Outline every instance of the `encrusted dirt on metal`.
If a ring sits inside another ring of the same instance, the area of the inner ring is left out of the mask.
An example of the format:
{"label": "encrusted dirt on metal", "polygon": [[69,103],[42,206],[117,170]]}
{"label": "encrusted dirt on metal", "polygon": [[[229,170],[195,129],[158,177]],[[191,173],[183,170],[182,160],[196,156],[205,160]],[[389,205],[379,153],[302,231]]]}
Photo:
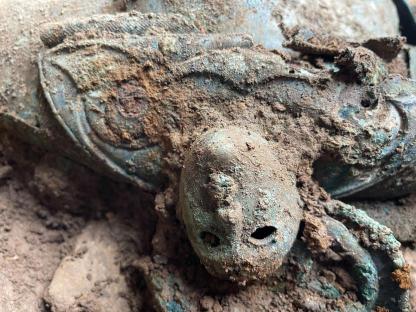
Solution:
{"label": "encrusted dirt on metal", "polygon": [[[380,26],[380,38],[375,39],[359,20],[343,22],[353,27],[351,38],[335,32],[323,37],[318,29],[332,26],[341,16],[325,21],[325,1],[304,17],[307,25],[322,14],[317,27],[294,28],[294,16],[284,26],[276,24],[281,39],[258,46],[254,38],[263,38],[258,34],[232,34],[215,24],[221,12],[235,22],[231,6],[208,0],[209,11],[197,11],[198,3],[175,2],[169,16],[134,12],[72,20],[44,28],[41,36],[46,48],[28,47],[41,53],[39,60],[41,83],[49,108],[38,92],[32,114],[27,115],[24,108],[13,110],[14,97],[23,103],[28,94],[2,94],[8,122],[1,125],[10,131],[2,140],[5,152],[1,189],[8,200],[0,212],[7,214],[0,250],[6,269],[0,271],[7,311],[32,311],[137,311],[364,311],[374,309],[378,311],[406,311],[410,274],[392,231],[367,216],[364,212],[332,198],[350,195],[377,197],[380,189],[386,198],[414,191],[412,150],[413,130],[413,111],[406,106],[416,93],[415,84],[407,79],[406,59],[402,51],[404,39],[399,36],[395,18]],[[42,148],[31,153],[9,129],[26,118],[28,122],[22,136],[34,133]],[[304,0],[297,4],[284,2],[287,13],[272,12],[279,24],[291,9],[304,10]],[[63,291],[67,274],[77,274],[70,291]],[[117,8],[140,8],[145,2],[127,2]],[[397,235],[411,245],[414,232]],[[93,168],[96,172],[63,158],[62,154]],[[34,266],[33,251],[44,260],[39,267]],[[30,280],[16,278],[28,267]],[[45,122],[37,123],[33,116],[43,116],[47,110]],[[365,5],[356,1],[346,1],[344,5]],[[284,36],[291,50],[283,49]],[[179,7],[187,8],[194,14],[185,14]],[[341,165],[347,167],[346,172],[336,171]],[[7,90],[20,90],[12,83]],[[408,207],[416,206],[410,196]],[[22,217],[24,226],[16,230]],[[151,11],[157,11],[157,1]],[[391,202],[393,208],[401,203]]]}
{"label": "encrusted dirt on metal", "polygon": [[[397,242],[390,231],[348,205],[333,201],[328,195],[318,199],[310,191],[326,192],[313,188],[312,172],[334,196],[347,196],[369,188],[397,175],[403,166],[412,166],[414,116],[407,103],[413,101],[415,85],[402,76],[390,76],[386,64],[400,52],[404,39],[392,38],[384,56],[373,41],[335,46],[333,41],[308,32],[296,38],[296,45],[286,44],[309,56],[335,57],[332,61],[339,69],[315,67],[308,61],[282,55],[253,44],[249,36],[194,33],[183,34],[182,22],[173,33],[161,21],[171,17],[132,12],[114,17],[104,16],[62,26],[64,40],[51,40],[62,36],[47,32],[42,39],[51,48],[41,54],[39,63],[42,86],[55,117],[74,141],[111,170],[147,190],[169,189],[177,195],[182,174],[179,198],[174,198],[165,214],[176,207],[178,219],[182,221],[194,250],[210,274],[245,285],[253,280],[270,279],[283,264],[298,237],[311,249],[311,261],[328,261],[328,252],[334,252],[351,266],[352,279],[357,280],[357,302],[335,287],[336,296],[328,295],[328,305],[345,305],[346,309],[370,309],[380,305],[404,311],[407,305],[407,292],[393,283],[390,275],[405,266]],[[176,299],[170,298],[173,292],[153,291],[161,310],[172,304],[187,309],[195,309],[196,299],[184,294]],[[162,249],[152,255],[165,258],[166,265],[170,266],[175,256]],[[149,272],[139,264],[149,284],[155,283],[158,272]],[[371,260],[378,253],[382,254],[386,263],[381,267]],[[328,242],[317,240],[315,232],[327,231]],[[124,25],[142,25],[146,27],[133,28],[134,33],[124,31]],[[336,166],[348,168],[352,174],[337,173]],[[101,24],[111,25],[112,31],[101,30]],[[378,237],[371,245],[367,241],[372,234]],[[333,162],[334,169],[329,172],[325,164]],[[300,33],[287,31],[286,37],[296,36]],[[154,34],[155,28],[164,31],[163,35]],[[315,291],[325,291],[321,284]],[[299,232],[302,221],[306,227]],[[218,198],[224,192],[227,199]],[[169,25],[177,22],[172,17]],[[352,234],[360,228],[361,234]],[[319,160],[322,167],[314,166]],[[398,149],[408,143],[405,150]]]}

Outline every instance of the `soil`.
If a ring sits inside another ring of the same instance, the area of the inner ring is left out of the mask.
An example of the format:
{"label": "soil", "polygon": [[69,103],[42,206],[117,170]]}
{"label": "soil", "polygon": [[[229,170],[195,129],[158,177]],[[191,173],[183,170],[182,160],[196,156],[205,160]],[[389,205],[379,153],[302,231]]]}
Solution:
{"label": "soil", "polygon": [[[48,311],[58,300],[51,295],[59,282],[59,268],[65,259],[75,264],[76,270],[64,279],[60,293],[71,297],[69,285],[82,292],[75,297],[79,300],[70,311],[80,311],[86,300],[79,297],[88,297],[89,306],[99,305],[98,311],[106,311],[103,300],[109,296],[105,290],[96,292],[98,285],[106,280],[119,281],[122,277],[126,281],[114,290],[110,288],[111,307],[117,306],[117,297],[126,300],[129,304],[123,304],[133,311],[141,308],[140,285],[131,286],[139,281],[129,279],[135,274],[127,272],[125,277],[119,269],[126,266],[143,253],[149,252],[149,243],[154,230],[155,218],[151,211],[145,211],[153,201],[153,196],[130,191],[131,185],[117,184],[107,178],[99,176],[87,169],[55,155],[39,150],[13,139],[2,136],[0,148],[1,162],[0,212],[1,216],[0,229],[0,255],[2,290],[0,298],[2,312],[31,311]],[[76,277],[81,268],[76,259],[80,259],[85,272],[80,277],[95,281],[95,288],[85,289],[79,285],[86,281],[77,282]],[[106,268],[104,273],[95,271],[99,267]],[[111,267],[111,263],[115,263],[117,270]],[[125,307],[119,311],[128,311]],[[89,261],[96,261],[93,266]],[[99,279],[104,274],[104,281]],[[52,278],[56,283],[51,285]]]}

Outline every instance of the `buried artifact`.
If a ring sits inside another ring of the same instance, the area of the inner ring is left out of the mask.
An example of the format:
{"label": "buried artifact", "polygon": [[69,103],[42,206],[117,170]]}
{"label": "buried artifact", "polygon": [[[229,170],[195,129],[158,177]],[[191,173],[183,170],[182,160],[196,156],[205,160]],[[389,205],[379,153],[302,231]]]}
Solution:
{"label": "buried artifact", "polygon": [[[272,20],[271,8],[250,12],[242,1],[235,1],[238,13],[213,24],[203,3],[189,4],[197,18],[182,14],[177,6],[151,13],[132,12],[114,15],[105,15],[47,26],[41,36],[46,48],[39,56],[39,69],[42,88],[54,116],[78,149],[88,158],[88,164],[117,178],[126,180],[145,190],[162,194],[169,189],[177,195],[172,204],[194,250],[207,271],[216,278],[243,285],[268,281],[268,289],[285,284],[285,291],[300,294],[301,289],[320,302],[320,309],[339,311],[368,311],[385,308],[391,311],[409,311],[409,272],[400,251],[400,244],[389,229],[373,220],[362,211],[333,198],[353,197],[386,198],[404,195],[415,190],[416,82],[395,72],[391,64],[400,59],[406,41],[391,29],[381,33],[366,33],[349,38],[321,34],[316,30],[304,27],[279,27],[281,37],[271,35],[275,29],[271,26],[262,32],[248,30],[265,16]],[[197,295],[172,295],[183,276],[173,276],[174,285],[157,285],[164,274],[175,275],[167,269],[148,269],[156,264],[141,264],[160,310],[177,311],[195,309]],[[156,261],[158,266],[173,265],[168,260]],[[314,272],[327,272],[319,280]],[[279,1],[271,1],[268,5],[280,5]],[[308,309],[307,304],[297,302],[299,306]]]}

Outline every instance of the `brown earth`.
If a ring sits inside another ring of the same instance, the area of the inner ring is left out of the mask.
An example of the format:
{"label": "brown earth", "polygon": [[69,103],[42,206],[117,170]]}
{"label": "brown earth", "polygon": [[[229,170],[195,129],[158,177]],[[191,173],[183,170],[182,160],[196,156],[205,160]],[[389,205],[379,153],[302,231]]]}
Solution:
{"label": "brown earth", "polygon": [[[118,185],[85,169],[55,155],[36,151],[26,144],[12,143],[8,138],[2,137],[0,145],[0,234],[0,311],[5,312],[30,311],[45,311],[56,306],[72,307],[69,311],[85,311],[86,307],[93,307],[87,311],[113,311],[119,307],[118,311],[135,311],[142,306],[140,285],[129,287],[141,281],[130,280],[131,274],[126,268],[126,275],[120,272],[120,268],[136,259],[138,255],[149,250],[150,236],[154,228],[154,219],[151,212],[144,213],[151,197],[145,194],[131,194],[127,185]],[[65,263],[74,263],[75,267],[72,272]]]}

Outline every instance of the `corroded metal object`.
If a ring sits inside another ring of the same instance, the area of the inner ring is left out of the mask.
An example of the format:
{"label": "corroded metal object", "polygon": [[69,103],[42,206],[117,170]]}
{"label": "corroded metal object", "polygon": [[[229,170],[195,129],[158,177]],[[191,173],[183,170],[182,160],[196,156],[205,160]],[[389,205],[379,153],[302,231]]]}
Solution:
{"label": "corroded metal object", "polygon": [[[149,190],[159,190],[172,172],[168,163],[185,152],[180,185],[179,215],[186,227],[192,246],[209,272],[216,276],[241,282],[267,277],[283,264],[295,241],[303,218],[303,203],[296,186],[299,165],[307,160],[316,165],[315,174],[329,191],[338,196],[350,195],[397,175],[404,166],[414,166],[414,108],[416,83],[400,76],[389,76],[385,63],[396,56],[404,42],[398,37],[358,43],[339,40],[335,42],[303,29],[291,31],[286,46],[308,54],[335,57],[322,69],[291,61],[289,57],[255,46],[251,36],[231,34],[204,34],[190,21],[179,15],[130,13],[96,18],[52,27],[43,34],[43,40],[50,49],[41,54],[39,65],[43,89],[54,114],[74,142],[114,172]],[[331,202],[323,204],[327,215],[321,220],[329,242],[327,248],[343,251],[359,286],[359,299],[365,310],[378,305],[406,311],[408,291],[394,285],[394,280],[383,276],[404,268],[404,262],[399,253],[398,244],[389,231],[352,208]],[[302,114],[321,142],[306,139],[302,133],[293,133],[292,142],[283,146],[278,137],[281,127],[296,127],[296,118]],[[356,226],[378,236],[374,251],[365,250],[351,232]],[[390,45],[381,54],[379,45],[383,40]],[[382,266],[375,261],[380,254],[385,261]],[[392,289],[387,297],[384,289]]]}
{"label": "corroded metal object", "polygon": [[[258,99],[269,103],[278,102],[288,111],[307,113],[315,120],[327,119],[338,133],[349,133],[357,138],[348,151],[339,145],[326,152],[323,157],[330,154],[332,159],[325,159],[323,173],[319,166],[316,171],[322,183],[333,195],[341,197],[366,189],[392,176],[397,176],[398,171],[413,164],[414,119],[415,83],[399,76],[389,76],[380,58],[367,42],[356,48],[347,44],[325,50],[325,37],[321,44],[307,44],[312,33],[300,30],[287,45],[300,50],[308,49],[312,53],[337,56],[336,64],[344,71],[350,71],[357,83],[344,83],[331,78],[333,71],[303,68],[267,51],[256,51],[250,38],[244,35],[217,35],[187,34],[191,28],[184,22],[176,25],[179,34],[145,35],[153,27],[170,28],[168,21],[176,22],[179,17],[137,16],[105,17],[103,24],[110,23],[110,29],[119,27],[112,24],[140,25],[137,29],[130,26],[136,33],[129,38],[101,38],[72,41],[57,46],[41,56],[40,67],[44,90],[54,112],[71,137],[103,162],[112,161],[108,165],[115,171],[137,182],[140,186],[150,189],[157,189],[160,184],[160,148],[145,131],[144,123],[154,109],[152,93],[162,93],[163,89],[191,76],[214,76],[229,84],[231,90],[239,92],[235,97],[245,92],[259,92]],[[50,35],[45,33],[45,42],[65,36],[53,28]],[[82,31],[88,31],[88,26],[101,31],[107,30],[94,20]],[[302,88],[302,94],[289,90],[282,93],[282,88]],[[393,40],[393,50],[399,53],[401,42]],[[299,100],[299,96],[310,97],[310,103]],[[143,85],[152,82],[150,75],[156,75],[152,86]],[[74,32],[71,25],[67,25],[68,33]],[[405,147],[401,153],[395,152],[401,147]],[[120,25],[120,32],[124,31],[124,25]]]}
{"label": "corroded metal object", "polygon": [[290,250],[297,236],[302,215],[299,196],[297,192],[295,175],[289,173],[274,155],[274,151],[266,140],[257,134],[237,128],[224,128],[217,130],[209,131],[194,143],[186,160],[182,175],[180,196],[183,221],[186,225],[190,241],[201,260],[210,272],[221,277],[240,279],[251,279],[253,273],[258,279],[269,275],[282,265],[284,259]]}
{"label": "corroded metal object", "polygon": [[[341,300],[346,311],[369,311],[379,306],[395,311],[409,311],[408,290],[397,277],[407,269],[398,243],[389,229],[377,223],[361,211],[339,201],[327,198],[312,198],[306,184],[315,179],[334,197],[363,196],[376,198],[399,196],[415,190],[416,83],[402,75],[390,74],[389,67],[402,50],[405,41],[398,33],[398,19],[392,1],[385,1],[390,10],[377,6],[378,13],[394,12],[380,28],[357,17],[341,21],[347,26],[324,36],[318,30],[302,25],[303,17],[290,15],[293,5],[277,1],[246,2],[234,0],[221,9],[222,15],[212,15],[213,8],[202,1],[185,1],[169,5],[164,1],[139,1],[137,8],[154,13],[134,12],[100,16],[48,25],[40,36],[46,48],[39,56],[40,79],[44,94],[55,117],[73,142],[94,167],[102,168],[148,191],[161,192],[168,186],[179,192],[177,215],[184,225],[193,249],[211,275],[243,284],[256,280],[263,280],[280,270],[290,270],[290,259],[295,259],[304,270],[311,272],[313,263],[337,262],[347,266],[356,286],[357,300],[338,295],[334,281],[324,284],[309,283],[314,277],[294,279],[299,287],[315,292],[325,300]],[[172,310],[192,304],[190,298],[177,298],[175,303],[156,298],[162,309]],[[356,1],[355,6],[369,10],[374,1]],[[159,279],[156,273],[150,273],[149,284]],[[274,9],[281,5],[284,9],[278,15]]]}

